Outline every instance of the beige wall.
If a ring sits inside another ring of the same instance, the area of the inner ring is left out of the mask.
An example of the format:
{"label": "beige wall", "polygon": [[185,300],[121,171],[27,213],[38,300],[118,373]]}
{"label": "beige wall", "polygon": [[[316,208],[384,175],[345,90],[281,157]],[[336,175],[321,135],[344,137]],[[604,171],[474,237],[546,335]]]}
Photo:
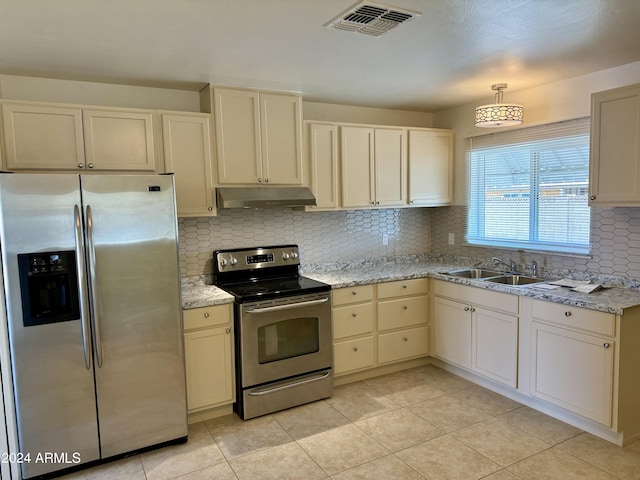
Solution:
{"label": "beige wall", "polygon": [[[521,91],[511,91],[507,89],[504,94],[505,102],[522,104],[525,109],[523,127],[581,117],[590,116],[590,97],[591,93],[640,82],[640,61],[622,66]],[[475,106],[487,103],[492,103],[494,98],[488,98],[481,101],[442,111],[433,114],[433,125],[438,128],[449,128],[455,131],[455,164],[454,205],[466,205],[466,183],[465,138],[488,133],[497,129],[480,129],[473,125]]]}
{"label": "beige wall", "polygon": [[429,128],[433,126],[433,117],[432,113],[411,111],[386,109],[311,102],[303,101],[303,116],[304,120],[328,121],[351,123],[360,123],[380,125],[409,126]]}

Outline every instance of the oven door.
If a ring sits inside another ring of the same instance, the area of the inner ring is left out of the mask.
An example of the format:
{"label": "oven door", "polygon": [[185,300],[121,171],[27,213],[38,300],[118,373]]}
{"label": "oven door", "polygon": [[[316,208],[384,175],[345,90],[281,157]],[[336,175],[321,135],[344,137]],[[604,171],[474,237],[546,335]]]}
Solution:
{"label": "oven door", "polygon": [[304,295],[242,305],[239,326],[239,339],[240,371],[242,387],[246,388],[322,369],[333,368],[332,329],[330,292],[318,294]]}

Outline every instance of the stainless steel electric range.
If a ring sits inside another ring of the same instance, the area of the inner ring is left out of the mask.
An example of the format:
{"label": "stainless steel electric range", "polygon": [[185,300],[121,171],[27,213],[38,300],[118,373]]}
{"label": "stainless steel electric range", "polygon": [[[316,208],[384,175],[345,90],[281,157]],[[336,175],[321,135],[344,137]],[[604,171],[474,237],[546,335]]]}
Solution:
{"label": "stainless steel electric range", "polygon": [[235,409],[241,418],[248,419],[331,396],[333,391],[333,364],[331,294],[331,286],[299,275],[300,258],[297,244],[243,249],[219,250],[214,252],[214,284],[235,296],[234,316],[236,337],[236,370],[237,398]]}

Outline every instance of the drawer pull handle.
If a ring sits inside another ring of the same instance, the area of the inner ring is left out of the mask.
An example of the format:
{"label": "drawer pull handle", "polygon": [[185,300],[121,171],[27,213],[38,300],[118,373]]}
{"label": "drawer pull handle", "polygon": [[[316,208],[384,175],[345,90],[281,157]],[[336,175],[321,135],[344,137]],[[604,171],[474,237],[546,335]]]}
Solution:
{"label": "drawer pull handle", "polygon": [[568,317],[572,316],[572,312],[570,311],[566,311],[565,314],[566,317]]}
{"label": "drawer pull handle", "polygon": [[603,346],[605,349],[610,347],[610,344],[608,343],[604,343]]}
{"label": "drawer pull handle", "polygon": [[207,312],[204,313],[204,318],[209,318],[210,314]]}
{"label": "drawer pull handle", "polygon": [[352,313],[351,315],[354,319],[355,317],[356,319],[357,315],[356,313]]}
{"label": "drawer pull handle", "polygon": [[354,346],[353,349],[354,352],[357,352],[358,351],[358,347],[356,346]]}
{"label": "drawer pull handle", "polygon": [[225,330],[228,335],[231,331],[231,329],[230,328],[226,328],[226,330]]}
{"label": "drawer pull handle", "polygon": [[469,311],[472,309],[470,307],[466,306],[464,309],[464,311]]}
{"label": "drawer pull handle", "polygon": [[403,337],[403,341],[406,342],[408,341],[408,338],[407,337]]}
{"label": "drawer pull handle", "polygon": [[405,305],[401,308],[403,308],[403,310],[407,310],[409,308]]}
{"label": "drawer pull handle", "polygon": [[353,294],[351,295],[355,295],[353,296],[357,295],[357,292],[355,291],[350,292]]}
{"label": "drawer pull handle", "polygon": [[407,285],[402,285],[402,288],[405,289],[407,288]]}
{"label": "drawer pull handle", "polygon": [[471,312],[475,312],[477,310],[475,308],[471,307],[470,310]]}

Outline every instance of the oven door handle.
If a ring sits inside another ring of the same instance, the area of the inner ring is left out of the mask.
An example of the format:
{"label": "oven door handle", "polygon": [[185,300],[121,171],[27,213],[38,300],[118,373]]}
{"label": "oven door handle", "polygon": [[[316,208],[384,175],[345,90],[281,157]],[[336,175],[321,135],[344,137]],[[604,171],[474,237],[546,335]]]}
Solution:
{"label": "oven door handle", "polygon": [[269,394],[284,390],[305,384],[325,379],[331,374],[331,369],[322,374],[309,378],[299,381],[293,381],[285,385],[277,386],[279,387],[270,388],[258,391],[252,391],[247,394],[250,396],[260,396]]}
{"label": "oven door handle", "polygon": [[301,307],[321,304],[326,302],[330,299],[328,297],[322,299],[288,304],[269,307],[260,307],[256,308],[252,307],[246,308],[246,313],[264,313],[282,310]]}

